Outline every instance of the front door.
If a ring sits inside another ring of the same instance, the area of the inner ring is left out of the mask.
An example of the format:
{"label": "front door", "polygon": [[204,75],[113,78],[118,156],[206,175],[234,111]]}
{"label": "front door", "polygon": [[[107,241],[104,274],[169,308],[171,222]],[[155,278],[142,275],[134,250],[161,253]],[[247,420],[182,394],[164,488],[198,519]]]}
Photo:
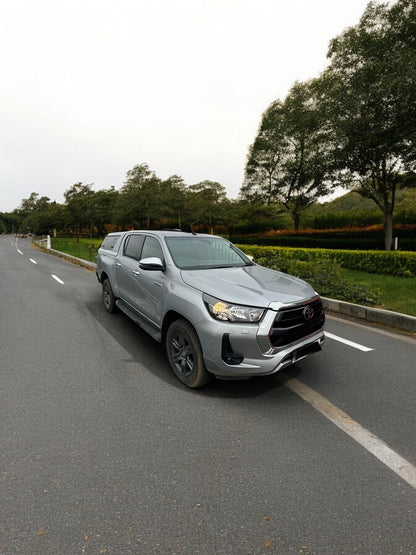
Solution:
{"label": "front door", "polygon": [[118,296],[125,301],[155,326],[160,327],[162,320],[162,308],[164,304],[166,292],[166,278],[164,272],[157,270],[145,270],[139,267],[139,260],[152,257],[160,258],[164,263],[164,256],[162,248],[158,239],[150,235],[133,233],[127,236],[124,243],[122,257],[117,263],[116,270],[116,279],[118,287]]}
{"label": "front door", "polygon": [[138,281],[140,274],[139,261],[145,237],[145,234],[132,233],[127,236],[122,247],[122,256],[116,260],[116,279],[118,296],[132,306],[136,308],[140,303],[140,285]]}
{"label": "front door", "polygon": [[[142,313],[153,323],[159,327],[161,326],[166,294],[166,277],[165,272],[158,270],[146,270],[140,269],[139,281],[141,286],[142,301],[141,308]],[[165,259],[163,251],[159,240],[155,237],[147,235],[144,242],[141,254],[141,259],[156,257],[164,263]]]}

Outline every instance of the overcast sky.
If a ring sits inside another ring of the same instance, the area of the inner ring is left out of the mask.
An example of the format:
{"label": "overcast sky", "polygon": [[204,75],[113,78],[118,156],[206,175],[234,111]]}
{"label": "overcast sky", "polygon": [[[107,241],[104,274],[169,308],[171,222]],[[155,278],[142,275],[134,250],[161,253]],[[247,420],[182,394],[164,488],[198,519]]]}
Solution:
{"label": "overcast sky", "polygon": [[229,198],[236,197],[241,186],[248,147],[254,140],[263,111],[277,98],[283,99],[294,82],[317,77],[327,64],[326,55],[329,41],[348,27],[359,22],[368,0],[0,0],[0,212],[12,211],[33,192],[63,203],[63,192],[76,182],[91,183],[96,190],[123,186],[128,169],[145,162],[162,180],[176,173],[189,185],[208,179],[225,185]]}

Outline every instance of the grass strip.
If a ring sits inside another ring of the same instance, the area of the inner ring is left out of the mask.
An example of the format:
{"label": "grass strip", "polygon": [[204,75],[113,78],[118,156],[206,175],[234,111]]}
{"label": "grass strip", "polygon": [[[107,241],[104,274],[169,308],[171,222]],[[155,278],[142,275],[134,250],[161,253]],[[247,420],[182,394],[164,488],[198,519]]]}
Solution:
{"label": "grass strip", "polygon": [[381,308],[412,316],[416,316],[416,278],[397,277],[386,275],[374,274],[342,268],[341,273],[342,277],[350,282],[358,283],[370,288],[377,292],[382,302],[377,308]]}
{"label": "grass strip", "polygon": [[90,239],[80,238],[78,242],[75,238],[51,238],[51,245],[52,249],[68,254],[75,257],[95,263],[98,249],[103,241],[99,239]]}

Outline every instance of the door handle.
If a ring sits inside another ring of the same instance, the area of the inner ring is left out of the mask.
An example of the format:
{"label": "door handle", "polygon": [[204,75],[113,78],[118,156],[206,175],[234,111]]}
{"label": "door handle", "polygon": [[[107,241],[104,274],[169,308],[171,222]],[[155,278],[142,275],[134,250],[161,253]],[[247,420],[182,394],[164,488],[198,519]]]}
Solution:
{"label": "door handle", "polygon": [[140,275],[140,271],[136,270],[133,270],[133,274],[138,275]]}

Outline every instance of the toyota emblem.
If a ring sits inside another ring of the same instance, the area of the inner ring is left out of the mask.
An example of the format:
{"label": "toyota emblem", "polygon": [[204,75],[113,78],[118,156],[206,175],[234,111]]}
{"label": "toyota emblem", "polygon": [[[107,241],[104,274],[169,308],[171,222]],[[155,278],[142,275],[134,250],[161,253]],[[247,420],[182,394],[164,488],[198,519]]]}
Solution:
{"label": "toyota emblem", "polygon": [[303,313],[304,319],[308,321],[312,319],[314,315],[314,309],[310,306],[308,306],[303,309]]}

